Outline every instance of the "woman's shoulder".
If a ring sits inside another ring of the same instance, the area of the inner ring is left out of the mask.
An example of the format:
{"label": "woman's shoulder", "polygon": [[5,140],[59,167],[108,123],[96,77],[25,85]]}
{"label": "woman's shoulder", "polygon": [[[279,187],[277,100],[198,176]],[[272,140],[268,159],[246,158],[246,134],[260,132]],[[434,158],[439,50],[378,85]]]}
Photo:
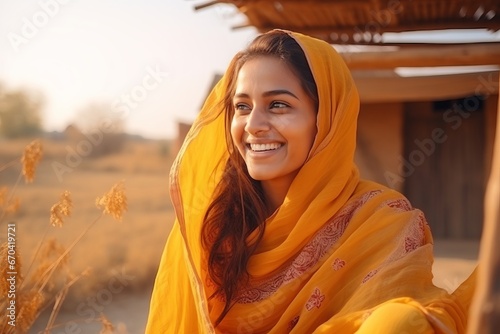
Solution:
{"label": "woman's shoulder", "polygon": [[366,180],[361,180],[353,193],[349,202],[353,203],[357,203],[358,206],[364,206],[375,211],[384,208],[389,208],[393,211],[399,212],[416,210],[405,196],[398,191],[372,181]]}

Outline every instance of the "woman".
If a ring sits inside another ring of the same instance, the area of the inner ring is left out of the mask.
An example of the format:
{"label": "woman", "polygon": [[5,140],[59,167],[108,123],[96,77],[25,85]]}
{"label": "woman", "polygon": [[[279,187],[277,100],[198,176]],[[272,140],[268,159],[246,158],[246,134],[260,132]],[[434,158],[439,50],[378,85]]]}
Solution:
{"label": "woman", "polygon": [[236,55],[224,76],[211,93],[189,133],[171,171],[171,194],[177,218],[164,252],[154,289],[147,329],[148,333],[400,333],[462,333],[465,329],[466,315],[474,284],[470,281],[452,295],[432,285],[432,237],[422,212],[416,209],[399,193],[374,183],[361,180],[353,161],[359,97],[350,74],[342,59],[328,43],[289,31],[275,30],[256,38],[246,50]]}

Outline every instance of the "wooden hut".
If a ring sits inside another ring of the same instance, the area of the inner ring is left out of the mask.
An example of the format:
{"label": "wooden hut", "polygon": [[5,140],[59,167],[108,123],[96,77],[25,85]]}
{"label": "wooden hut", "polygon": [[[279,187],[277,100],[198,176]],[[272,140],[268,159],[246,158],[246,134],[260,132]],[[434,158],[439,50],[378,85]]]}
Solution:
{"label": "wooden hut", "polygon": [[[256,27],[261,33],[274,28],[293,30],[317,37],[339,46],[360,90],[361,106],[359,121],[357,160],[363,174],[402,191],[418,207],[425,211],[436,238],[477,239],[481,236],[480,259],[475,295],[468,328],[469,333],[496,333],[500,324],[500,255],[498,241],[500,234],[500,123],[498,66],[500,62],[500,44],[498,40],[486,43],[477,40],[432,44],[430,36],[421,43],[405,43],[401,40],[384,38],[392,34],[454,29],[459,33],[480,29],[496,33],[500,28],[500,2],[496,0],[442,0],[438,1],[418,0],[304,0],[215,0],[195,7],[199,9],[221,3],[232,4],[247,17],[247,26]],[[473,71],[438,76],[437,67],[476,66],[495,65],[490,71]],[[429,68],[434,70],[434,75],[426,76],[419,74],[409,77],[400,75],[400,67]],[[353,46],[378,46],[377,51],[351,52]],[[483,215],[484,219],[484,232],[481,237]]]}
{"label": "wooden hut", "polygon": [[[415,206],[424,210],[435,237],[454,239],[479,239],[482,231],[484,194],[492,158],[496,119],[498,115],[498,66],[500,62],[500,43],[493,41],[431,43],[428,31],[456,29],[459,36],[463,31],[482,30],[493,32],[500,30],[500,3],[496,1],[443,0],[439,1],[379,0],[364,1],[324,0],[299,1],[295,0],[267,1],[263,0],[218,0],[195,6],[199,9],[218,4],[232,4],[246,16],[248,24],[233,28],[256,27],[260,33],[276,28],[301,32],[330,42],[341,53],[352,72],[360,93],[361,103],[356,160],[363,176],[402,191]],[[399,33],[420,31],[429,41],[409,43],[398,37]],[[410,75],[404,75],[404,70],[414,72]],[[446,75],[442,71],[444,66],[448,70]]]}

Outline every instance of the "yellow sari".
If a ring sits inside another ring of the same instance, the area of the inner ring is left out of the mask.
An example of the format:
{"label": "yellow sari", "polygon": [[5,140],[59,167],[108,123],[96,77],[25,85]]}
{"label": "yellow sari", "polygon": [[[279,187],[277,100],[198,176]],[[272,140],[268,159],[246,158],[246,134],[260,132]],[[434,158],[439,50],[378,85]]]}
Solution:
{"label": "yellow sari", "polygon": [[[373,328],[392,322],[385,316],[402,309],[398,305],[410,310],[404,324],[416,330],[409,332],[464,333],[466,326],[467,310],[473,290],[473,278],[452,295],[432,284],[432,237],[423,214],[397,192],[374,183],[361,180],[353,160],[356,140],[356,124],[359,107],[359,97],[348,69],[339,55],[325,42],[293,32],[287,32],[304,50],[318,88],[319,104],[317,122],[318,131],[308,159],[292,183],[283,203],[273,215],[267,219],[264,237],[248,264],[249,281],[222,322],[215,329],[212,324],[222,310],[223,302],[217,299],[207,299],[213,289],[207,282],[200,239],[202,220],[228,156],[225,142],[224,117],[221,101],[225,93],[227,77],[223,77],[210,94],[188,135],[171,170],[171,195],[176,214],[176,221],[164,251],[155,284],[146,333],[303,333],[377,333]],[[378,310],[387,312],[376,317]]]}

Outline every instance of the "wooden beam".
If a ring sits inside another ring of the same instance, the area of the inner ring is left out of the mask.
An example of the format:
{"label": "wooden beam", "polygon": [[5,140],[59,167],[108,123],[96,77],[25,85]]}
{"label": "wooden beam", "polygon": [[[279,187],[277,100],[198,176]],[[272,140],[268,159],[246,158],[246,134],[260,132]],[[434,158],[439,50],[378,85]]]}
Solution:
{"label": "wooden beam", "polygon": [[352,75],[358,89],[361,102],[366,103],[396,102],[415,101],[425,101],[442,100],[465,97],[473,95],[494,96],[498,93],[498,88],[497,84],[499,75],[499,71],[447,75],[408,77],[401,77],[391,71],[352,71]]}
{"label": "wooden beam", "polygon": [[421,47],[416,48],[412,47],[402,48],[398,51],[378,52],[342,52],[341,54],[350,69],[391,69],[399,67],[425,67],[448,66],[496,65],[500,65],[500,43],[485,43],[481,44],[477,44],[457,46],[449,46]]}
{"label": "wooden beam", "polygon": [[199,10],[210,7],[217,4],[222,3],[225,1],[213,0],[215,1],[210,1],[202,4],[196,5],[194,7],[195,10]]}
{"label": "wooden beam", "polygon": [[[347,35],[348,36],[343,36],[336,33],[325,34],[310,35],[312,36],[326,41],[331,44],[337,45],[348,46],[386,46],[409,47],[422,47],[445,46],[461,46],[478,44],[495,44],[500,42],[494,39],[490,40],[459,42],[438,41],[404,42],[389,42],[383,41],[381,35],[376,36],[373,34],[369,34],[368,38],[361,36],[353,40],[353,36]],[[230,28],[235,31],[249,28],[254,28],[256,27],[248,23],[237,25],[235,25]],[[263,33],[269,30],[262,29],[258,32]],[[336,34],[336,37],[331,37]],[[301,32],[300,29],[296,31]]]}
{"label": "wooden beam", "polygon": [[419,42],[397,42],[367,41],[363,41],[352,43],[342,43],[344,42],[331,43],[329,44],[344,46],[376,46],[380,47],[389,46],[404,48],[410,48],[408,47],[416,48],[420,48],[424,47],[431,48],[444,46],[465,47],[469,45],[488,45],[499,44],[500,40],[492,40],[490,41],[484,40],[482,41],[460,42],[452,42],[454,41],[446,42],[429,42],[425,41]]}
{"label": "wooden beam", "polygon": [[500,102],[499,100],[498,109],[496,131],[492,165],[490,177],[487,188],[485,200],[485,216],[483,234],[480,247],[478,274],[475,294],[471,309],[468,326],[468,333],[478,333],[491,334],[498,333],[498,328],[500,328],[500,220],[500,122]]}
{"label": "wooden beam", "polygon": [[[395,33],[421,31],[424,32],[428,31],[454,29],[465,30],[477,29],[488,30],[494,32],[500,30],[500,17],[496,17],[491,20],[480,20],[476,21],[463,19],[459,20],[448,20],[440,22],[420,22],[417,24],[380,24],[374,21],[370,21],[351,26],[340,26],[330,25],[323,27],[305,27],[291,25],[279,28],[300,32],[307,35],[316,36],[321,36],[330,43],[339,43],[342,37],[354,42],[356,34],[365,34],[369,36],[373,36],[377,34],[382,34],[388,32]],[[274,27],[268,26],[260,26],[258,22],[248,22],[253,25],[260,31],[268,31]]]}

